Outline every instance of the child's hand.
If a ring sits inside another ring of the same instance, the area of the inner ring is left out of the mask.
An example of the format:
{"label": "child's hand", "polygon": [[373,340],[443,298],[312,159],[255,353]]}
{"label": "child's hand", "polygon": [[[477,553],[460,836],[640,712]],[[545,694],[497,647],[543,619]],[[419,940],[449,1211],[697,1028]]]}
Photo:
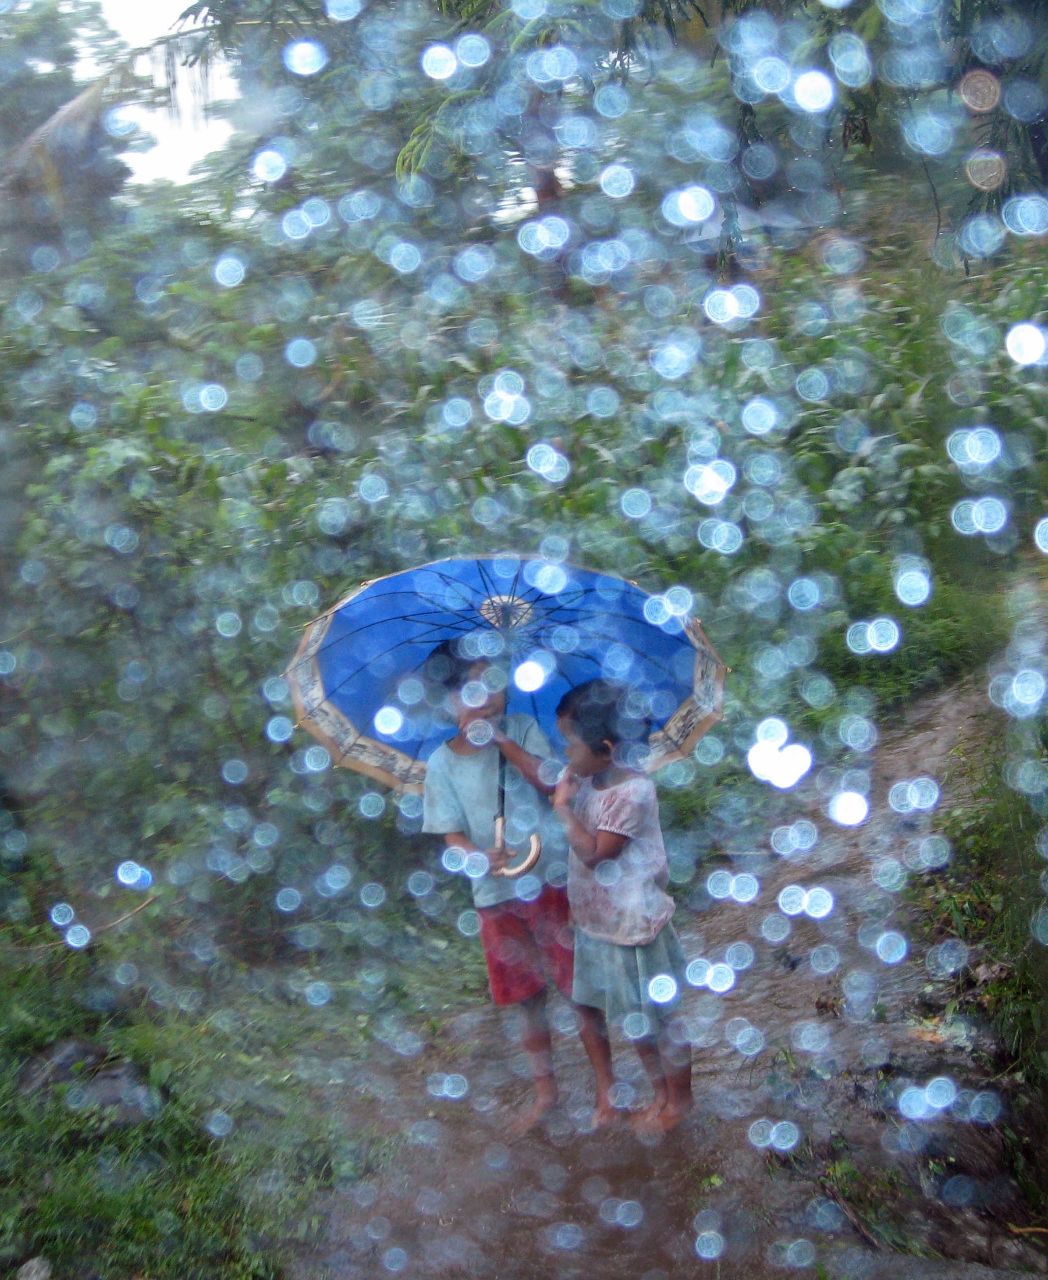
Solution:
{"label": "child's hand", "polygon": [[571,807],[579,788],[580,779],[566,768],[557,782],[553,795],[552,804],[555,809],[566,809]]}
{"label": "child's hand", "polygon": [[489,864],[488,868],[489,873],[502,870],[508,865],[512,851],[504,846],[490,848],[484,852]]}

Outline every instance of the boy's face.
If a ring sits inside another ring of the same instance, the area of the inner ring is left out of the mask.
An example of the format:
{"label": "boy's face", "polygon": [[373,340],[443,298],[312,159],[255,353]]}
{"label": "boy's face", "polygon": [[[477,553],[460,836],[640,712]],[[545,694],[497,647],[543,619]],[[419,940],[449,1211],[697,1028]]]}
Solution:
{"label": "boy's face", "polygon": [[503,716],[506,708],[506,693],[504,688],[497,688],[496,671],[488,661],[482,660],[473,664],[468,670],[466,679],[461,688],[451,694],[452,708],[459,724],[476,720],[493,720]]}

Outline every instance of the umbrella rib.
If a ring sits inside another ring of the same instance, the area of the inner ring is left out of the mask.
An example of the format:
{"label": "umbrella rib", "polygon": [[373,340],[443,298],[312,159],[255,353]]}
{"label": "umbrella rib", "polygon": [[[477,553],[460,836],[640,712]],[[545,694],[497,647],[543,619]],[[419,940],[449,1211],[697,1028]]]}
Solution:
{"label": "umbrella rib", "polygon": [[[346,632],[319,646],[314,655],[322,653],[375,627],[388,626],[396,622],[406,621],[428,626],[432,629],[439,627],[444,630],[454,630],[462,634],[474,629],[467,620],[455,618],[444,623],[426,622],[427,613],[405,614],[393,619],[378,619]],[[432,635],[424,633],[419,636],[400,641],[389,650],[403,644],[428,642]],[[292,664],[292,667],[310,661],[308,657],[300,660],[299,664]],[[443,611],[433,610],[431,616],[438,617]]]}
{"label": "umbrella rib", "polygon": [[[397,642],[384,651],[384,654],[392,653],[398,649],[408,645],[428,643],[432,639],[442,634],[440,630],[435,630],[429,635],[424,634]],[[329,689],[325,689],[325,699],[337,692],[346,684],[366,669],[369,664],[370,660],[351,671],[336,684]],[[303,658],[298,665],[308,662],[310,658]]]}

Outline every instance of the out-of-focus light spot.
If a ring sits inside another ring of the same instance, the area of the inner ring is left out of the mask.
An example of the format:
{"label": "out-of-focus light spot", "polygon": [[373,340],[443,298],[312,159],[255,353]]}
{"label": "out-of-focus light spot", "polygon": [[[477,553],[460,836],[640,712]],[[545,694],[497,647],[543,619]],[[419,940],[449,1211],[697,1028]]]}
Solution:
{"label": "out-of-focus light spot", "polygon": [[958,93],[964,103],[974,112],[983,113],[994,110],[1000,101],[1001,95],[1000,81],[993,73],[981,68],[977,68],[965,73],[958,86]]}
{"label": "out-of-focus light spot", "polygon": [[528,660],[518,665],[513,674],[514,684],[523,692],[534,692],[541,688],[547,679],[547,672],[539,662],[534,660]]}
{"label": "out-of-focus light spot", "polygon": [[394,706],[384,706],[375,714],[373,722],[377,732],[385,736],[390,736],[396,734],[404,724],[403,714]]}
{"label": "out-of-focus light spot", "polygon": [[828,807],[828,814],[833,821],[842,826],[856,826],[862,823],[868,815],[869,807],[867,800],[861,793],[853,791],[841,791],[832,797]]}
{"label": "out-of-focus light spot", "polygon": [[362,0],[326,0],[326,6],[327,16],[334,21],[348,21],[358,16],[362,9]]}
{"label": "out-of-focus light spot", "polygon": [[213,271],[213,275],[216,282],[224,287],[234,287],[242,282],[245,277],[246,269],[242,260],[238,256],[226,254],[216,261]]}
{"label": "out-of-focus light spot", "polygon": [[810,70],[799,75],[794,82],[792,89],[794,99],[804,112],[817,113],[825,111],[832,105],[835,94],[833,83],[829,76],[818,70]]}
{"label": "out-of-focus light spot", "polygon": [[222,767],[222,777],[228,784],[236,786],[241,785],[249,775],[249,768],[243,760],[234,758],[225,761]]}
{"label": "out-of-focus light spot", "polygon": [[632,170],[623,164],[613,164],[604,169],[600,175],[599,184],[604,194],[614,199],[620,199],[626,197],[634,190],[635,180]]}
{"label": "out-of-focus light spot", "polygon": [[908,952],[908,945],[904,936],[896,931],[889,930],[880,934],[876,941],[874,948],[877,955],[885,964],[894,965],[902,961]]}
{"label": "out-of-focus light spot", "polygon": [[668,1004],[676,998],[678,991],[678,986],[676,980],[671,975],[659,974],[648,982],[648,993],[652,1001],[658,1004]]}
{"label": "out-of-focus light spot", "polygon": [[834,901],[832,893],[819,885],[806,892],[803,907],[804,913],[814,919],[823,919],[833,911]]}
{"label": "out-of-focus light spot", "polygon": [[661,206],[663,217],[672,224],[679,227],[693,226],[705,222],[712,216],[717,204],[710,191],[704,187],[693,185],[669,193],[663,200]]}
{"label": "out-of-focus light spot", "polygon": [[50,912],[50,919],[55,926],[61,928],[70,924],[75,919],[75,912],[69,903],[61,902],[54,905]]}
{"label": "out-of-focus light spot", "polygon": [[361,903],[370,909],[375,909],[384,903],[387,895],[384,886],[376,882],[369,882],[362,887],[359,895]]}
{"label": "out-of-focus light spot", "polygon": [[994,190],[1001,186],[1007,176],[1007,162],[999,152],[984,148],[980,148],[972,152],[965,161],[964,169],[969,182],[979,190],[988,191]]}
{"label": "out-of-focus light spot", "polygon": [[685,486],[697,500],[708,506],[717,505],[724,499],[736,481],[736,468],[729,462],[722,459],[715,459],[711,462],[701,466],[692,466],[687,469],[684,479]]}
{"label": "out-of-focus light spot", "polygon": [[284,156],[278,151],[274,149],[264,149],[256,154],[251,167],[254,177],[260,181],[270,183],[279,181],[287,171],[288,165]]}
{"label": "out-of-focus light spot", "polygon": [[1039,236],[1048,233],[1048,197],[1038,194],[1024,194],[1011,197],[1004,204],[1001,211],[1002,220],[1009,231],[1016,235],[1027,236]]}
{"label": "out-of-focus light spot", "polygon": [[286,47],[283,53],[283,61],[288,70],[297,75],[305,77],[317,74],[328,63],[328,54],[324,46],[317,41],[308,39],[301,39],[293,42]]}
{"label": "out-of-focus light spot", "polygon": [[773,1126],[769,1138],[769,1145],[780,1151],[788,1151],[794,1148],[800,1140],[800,1131],[797,1125],[790,1121],[780,1121]]}
{"label": "out-of-focus light spot", "polygon": [[956,1084],[948,1077],[939,1076],[929,1081],[924,1090],[925,1096],[928,1106],[936,1110],[942,1110],[951,1106],[956,1099],[958,1092]]}
{"label": "out-of-focus light spot", "polygon": [[843,32],[833,37],[828,46],[828,51],[835,75],[840,82],[850,88],[861,88],[868,84],[872,76],[872,67],[866,46],[860,37],[850,32]]}
{"label": "out-of-focus light spot", "polygon": [[221,384],[213,383],[201,387],[198,396],[199,402],[202,409],[207,412],[218,412],[228,404],[228,394],[226,390]]}
{"label": "out-of-focus light spot", "polygon": [[784,59],[775,55],[767,55],[756,60],[753,64],[750,73],[755,84],[764,94],[782,94],[789,86],[791,75],[790,65]]}
{"label": "out-of-focus light spot", "polygon": [[389,487],[387,482],[382,476],[372,473],[361,478],[358,488],[359,495],[363,501],[373,504],[385,499],[389,494]]}
{"label": "out-of-focus light spot", "polygon": [[629,519],[641,519],[651,511],[652,503],[650,495],[645,489],[627,489],[620,499],[620,505],[623,512]]}
{"label": "out-of-focus light spot", "polygon": [[358,808],[363,816],[372,819],[379,817],[385,811],[386,805],[385,797],[376,792],[367,792],[358,803]]}
{"label": "out-of-focus light spot", "polygon": [[1021,366],[1027,366],[1039,363],[1044,359],[1048,343],[1048,337],[1040,326],[1025,322],[1013,326],[1008,332],[1006,338],[1006,350],[1013,361]]}
{"label": "out-of-focus light spot", "polygon": [[907,1120],[918,1121],[928,1118],[930,1110],[924,1090],[917,1086],[909,1086],[903,1090],[899,1096],[897,1104],[900,1112]]}
{"label": "out-of-focus light spot", "polygon": [[316,344],[311,342],[309,338],[292,338],[284,349],[284,357],[288,364],[300,369],[307,369],[312,365],[316,364]]}
{"label": "out-of-focus light spot", "polygon": [[570,239],[571,229],[566,220],[555,215],[548,216],[525,223],[518,232],[517,241],[523,251],[533,256],[548,260],[556,257]]}
{"label": "out-of-focus light spot", "polygon": [[831,944],[823,944],[813,949],[810,956],[810,963],[813,970],[817,973],[825,975],[834,971],[840,964],[840,954],[837,948]]}
{"label": "out-of-focus light spot", "polygon": [[697,1256],[704,1260],[713,1260],[718,1258],[723,1254],[725,1247],[725,1240],[721,1233],[715,1230],[704,1230],[697,1235],[694,1246],[694,1250]]}
{"label": "out-of-focus light spot", "polygon": [[958,237],[958,242],[965,253],[973,257],[982,258],[993,256],[1003,245],[1006,235],[1005,227],[998,217],[990,214],[977,214],[967,220],[962,227]]}
{"label": "out-of-focus light spot", "polygon": [[430,78],[437,81],[443,81],[451,78],[458,69],[459,63],[457,56],[447,45],[439,43],[430,46],[424,51],[421,57],[421,66],[424,73]]}
{"label": "out-of-focus light spot", "polygon": [[761,935],[766,941],[777,944],[785,940],[789,935],[792,929],[789,919],[779,913],[772,913],[765,917],[760,926]]}
{"label": "out-of-focus light spot", "polygon": [[1044,517],[1038,521],[1034,528],[1033,535],[1033,540],[1037,549],[1048,556],[1048,517]]}
{"label": "out-of-focus light spot", "polygon": [[712,991],[718,994],[723,994],[732,989],[735,984],[735,971],[726,963],[716,963],[711,965],[706,978],[706,986]]}
{"label": "out-of-focus light spot", "polygon": [[232,1117],[223,1110],[217,1109],[210,1112],[205,1121],[205,1126],[212,1136],[219,1138],[227,1136],[232,1132],[234,1125]]}
{"label": "out-of-focus light spot", "polygon": [[804,889],[797,885],[787,885],[780,892],[777,900],[780,910],[787,916],[797,916],[803,912],[806,898]]}
{"label": "out-of-focus light spot", "polygon": [[747,763],[755,777],[783,790],[793,787],[811,769],[812,759],[810,751],[800,743],[787,744],[788,728],[783,721],[773,717],[761,722],[756,731],[756,741],[747,754]]}
{"label": "out-of-focus light spot", "polygon": [[760,888],[759,882],[756,877],[749,873],[743,873],[731,877],[728,894],[735,902],[746,903],[753,901],[758,896]]}
{"label": "out-of-focus light spot", "polygon": [[897,623],[891,618],[883,617],[868,621],[857,622],[848,627],[845,638],[848,648],[859,656],[872,652],[883,653],[889,652],[897,646],[901,637],[901,632]]}
{"label": "out-of-focus light spot", "polygon": [[926,570],[919,568],[912,568],[903,571],[896,576],[894,583],[894,589],[900,602],[910,607],[916,607],[926,602],[931,593],[931,582],[930,577]]}
{"label": "out-of-focus light spot", "polygon": [[475,68],[485,65],[490,58],[491,46],[486,38],[476,33],[469,33],[462,36],[456,41],[455,54],[459,62],[464,66],[470,68]]}
{"label": "out-of-focus light spot", "polygon": [[771,401],[763,397],[754,397],[744,406],[741,415],[742,424],[749,433],[756,436],[766,435],[779,423],[781,415],[776,405]]}

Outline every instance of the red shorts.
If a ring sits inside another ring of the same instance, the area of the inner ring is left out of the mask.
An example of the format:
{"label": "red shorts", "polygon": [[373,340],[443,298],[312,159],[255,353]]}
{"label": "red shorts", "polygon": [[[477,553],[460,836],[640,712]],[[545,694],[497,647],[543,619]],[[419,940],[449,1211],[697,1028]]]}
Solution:
{"label": "red shorts", "polygon": [[573,936],[566,890],[546,885],[534,901],[512,900],[479,909],[480,935],[488,970],[490,990],[495,1005],[515,1004],[528,999],[547,989],[551,980],[570,1001],[573,975]]}

